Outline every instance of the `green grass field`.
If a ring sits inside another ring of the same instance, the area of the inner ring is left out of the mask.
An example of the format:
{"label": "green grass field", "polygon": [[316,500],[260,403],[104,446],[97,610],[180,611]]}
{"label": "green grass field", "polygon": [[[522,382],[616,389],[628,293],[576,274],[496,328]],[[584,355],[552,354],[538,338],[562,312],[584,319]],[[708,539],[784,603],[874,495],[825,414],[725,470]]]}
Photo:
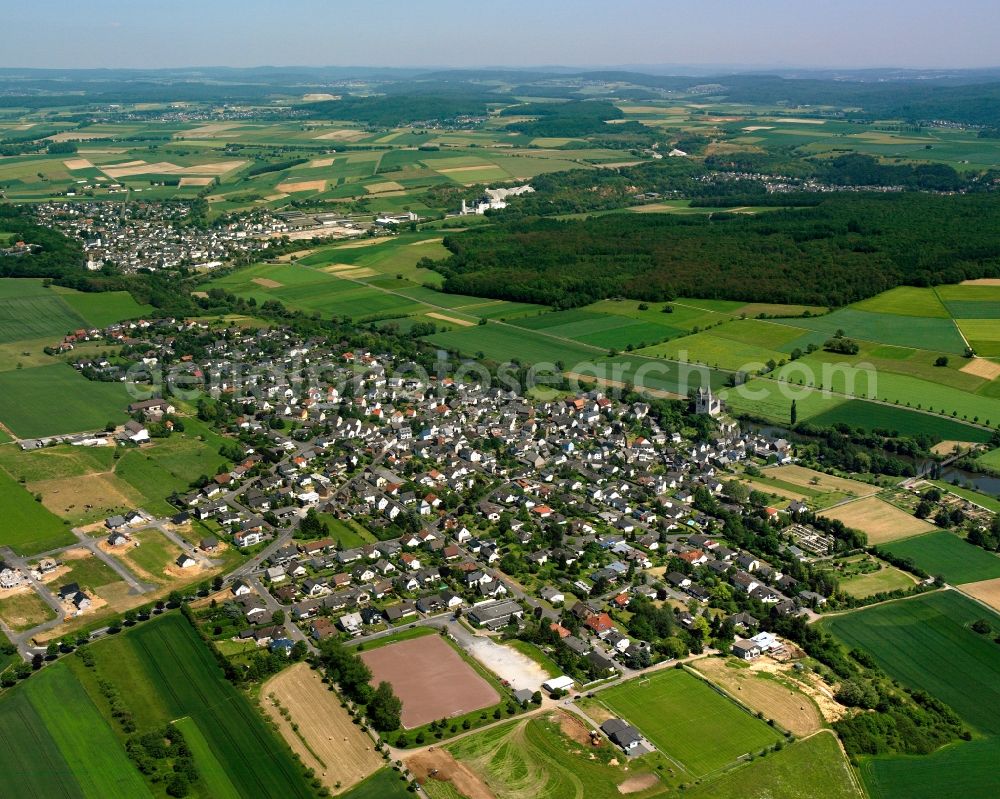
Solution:
{"label": "green grass field", "polygon": [[406,788],[406,782],[396,770],[387,767],[379,770],[364,781],[347,792],[340,795],[345,799],[407,799],[413,795]]}
{"label": "green grass field", "polygon": [[178,614],[170,614],[92,647],[100,674],[115,684],[141,723],[163,723],[188,716],[200,731],[217,763],[221,764],[237,795],[271,797],[313,797],[288,749],[266,725],[245,696],[224,679],[214,658],[184,617]]}
{"label": "green grass field", "polygon": [[321,519],[325,525],[330,536],[340,543],[342,548],[348,549],[360,546],[367,543],[372,543],[376,540],[374,536],[356,523],[343,521],[330,514],[320,514]]}
{"label": "green grass field", "polygon": [[2,498],[3,512],[0,516],[0,545],[7,546],[22,554],[33,554],[71,543],[76,540],[68,525],[35,500],[27,490],[0,469],[0,498]]}
{"label": "green grass field", "polygon": [[965,542],[952,532],[937,531],[885,545],[885,549],[899,557],[908,558],[930,574],[943,576],[946,581],[954,585],[1000,577],[1000,557],[981,548]]}
{"label": "green grass field", "polygon": [[880,605],[824,619],[822,624],[849,647],[859,647],[871,653],[886,672],[906,685],[925,690],[951,706],[967,723],[986,734],[1000,734],[1000,719],[994,710],[1000,705],[1000,684],[996,679],[1000,664],[1000,648],[988,637],[979,635],[968,629],[972,622],[991,614],[986,609],[955,591],[943,591]]}
{"label": "green grass field", "polygon": [[996,762],[1000,762],[1000,737],[990,737],[951,745],[925,757],[887,757],[867,758],[862,761],[860,771],[871,799],[938,799],[945,796],[961,797],[965,799],[994,799],[997,794]]}
{"label": "green grass field", "polygon": [[843,424],[868,431],[876,429],[894,431],[902,435],[932,434],[940,436],[944,440],[953,440],[986,443],[991,439],[991,431],[938,416],[914,411],[903,408],[856,400],[850,400],[829,410],[808,418],[812,424],[823,426]]}
{"label": "green grass field", "polygon": [[0,420],[20,437],[38,437],[102,429],[110,421],[121,423],[126,419],[125,410],[130,400],[122,384],[91,382],[64,363],[28,369],[0,372]]}
{"label": "green grass field", "polygon": [[70,765],[74,777],[86,797],[119,797],[123,799],[150,796],[150,791],[136,768],[120,746],[110,725],[102,717],[97,707],[66,664],[60,663],[46,669],[25,685],[25,691],[52,738]]}
{"label": "green grass field", "polygon": [[885,566],[878,571],[846,578],[840,579],[839,584],[840,588],[849,595],[858,598],[864,598],[879,593],[912,588],[916,584],[906,573],[892,566]]}
{"label": "green grass field", "polygon": [[696,799],[848,799],[863,799],[863,794],[833,734],[822,732],[728,773],[713,781],[689,789],[682,795]]}
{"label": "green grass field", "polygon": [[705,682],[684,670],[661,671],[648,678],[639,678],[601,692],[599,698],[610,710],[633,724],[660,750],[679,763],[696,778],[702,778],[733,763],[746,754],[755,753],[775,743],[781,736],[772,728],[717,692]]}
{"label": "green grass field", "polygon": [[[504,724],[458,741],[446,747],[454,757],[480,775],[496,793],[499,799],[515,799],[519,797],[537,797],[541,799],[613,799],[621,795],[617,786],[628,777],[647,772],[652,764],[650,757],[631,762],[629,771],[625,772],[621,765],[611,765],[610,761],[617,752],[608,745],[590,753],[581,744],[566,738],[553,718],[545,716]],[[658,790],[648,791],[635,795],[641,797],[662,793],[661,784]]]}

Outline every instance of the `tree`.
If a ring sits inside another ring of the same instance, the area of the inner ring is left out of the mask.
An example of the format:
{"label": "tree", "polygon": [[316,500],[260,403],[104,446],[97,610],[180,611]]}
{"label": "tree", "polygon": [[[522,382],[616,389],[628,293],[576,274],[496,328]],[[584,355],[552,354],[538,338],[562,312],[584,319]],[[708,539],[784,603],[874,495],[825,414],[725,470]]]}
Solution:
{"label": "tree", "polygon": [[367,707],[367,714],[373,725],[379,732],[388,732],[399,728],[401,719],[402,702],[395,694],[390,684],[385,681],[381,681],[376,689]]}
{"label": "tree", "polygon": [[790,414],[790,422],[791,426],[795,426],[797,422],[797,409],[796,400],[793,399],[791,403]]}
{"label": "tree", "polygon": [[942,355],[938,357],[935,361],[934,365],[937,367],[948,367],[949,360],[947,356]]}
{"label": "tree", "polygon": [[273,611],[271,618],[272,624],[277,625],[283,625],[285,622],[286,616],[284,611],[280,609]]}

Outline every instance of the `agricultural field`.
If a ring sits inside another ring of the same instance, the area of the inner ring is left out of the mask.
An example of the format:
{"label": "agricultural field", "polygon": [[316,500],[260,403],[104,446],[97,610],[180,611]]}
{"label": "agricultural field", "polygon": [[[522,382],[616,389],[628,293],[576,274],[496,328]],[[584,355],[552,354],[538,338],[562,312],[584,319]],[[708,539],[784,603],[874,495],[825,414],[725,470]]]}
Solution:
{"label": "agricultural field", "polygon": [[0,748],[0,769],[3,796],[30,799],[47,799],[51,797],[103,797],[129,799],[154,795],[118,741],[110,725],[74,674],[64,662],[53,665],[0,698],[0,736],[5,744]]}
{"label": "agricultural field", "polygon": [[1000,556],[968,543],[952,532],[940,530],[932,533],[889,544],[885,548],[894,555],[910,559],[918,566],[932,575],[940,575],[949,583],[955,585],[1000,577]]}
{"label": "agricultural field", "polygon": [[841,521],[848,527],[860,530],[867,535],[869,544],[881,545],[898,540],[930,532],[936,529],[933,524],[917,518],[877,497],[867,497],[862,499],[845,503],[824,512],[823,516]]}
{"label": "agricultural field", "polygon": [[[383,765],[382,757],[375,751],[372,739],[357,726],[342,705],[339,696],[323,680],[320,674],[304,663],[298,663],[284,670],[263,685],[260,692],[260,702],[266,713],[278,726],[280,733],[293,752],[297,753],[305,765],[323,776],[324,783],[332,792],[346,790],[370,776]],[[285,719],[283,710],[289,714]]]}
{"label": "agricultural field", "polygon": [[[746,755],[755,753],[774,744],[782,736],[733,702],[721,696],[706,683],[683,670],[672,670],[657,672],[653,676],[634,679],[599,693],[600,701],[612,712],[636,726],[659,750],[678,763],[694,778],[703,778],[728,766]],[[711,739],[712,746],[704,745]]]}
{"label": "agricultural field", "polygon": [[[1000,687],[994,677],[1000,665],[1000,649],[989,637],[979,635],[968,628],[973,622],[991,614],[981,606],[952,589],[899,600],[823,619],[822,624],[849,647],[857,646],[871,653],[889,674],[908,686],[924,689],[949,705],[969,724],[981,733],[993,735],[1000,734],[1000,721],[994,711],[1000,698]],[[994,615],[991,621],[1000,622],[1000,618]]]}
{"label": "agricultural field", "polygon": [[141,316],[152,309],[148,306],[138,305],[127,292],[85,293],[62,287],[45,287],[41,279],[19,278],[0,278],[0,343],[48,338],[53,345],[67,333],[83,327],[104,327],[114,322]]}
{"label": "agricultural field", "polygon": [[408,760],[408,767],[426,784],[428,771],[435,768],[437,772],[430,780],[447,781],[464,795],[472,797],[495,796],[499,799],[515,799],[528,796],[543,799],[573,799],[580,796],[589,799],[613,799],[627,792],[640,799],[663,794],[663,780],[673,781],[669,769],[659,772],[652,768],[659,759],[652,755],[621,764],[612,748],[607,742],[595,749],[590,743],[587,728],[575,718],[559,710],[545,715],[497,726],[447,745],[441,754],[414,757]]}
{"label": "agricultural field", "polygon": [[0,372],[0,421],[21,438],[39,437],[103,429],[110,422],[121,423],[126,420],[125,410],[130,400],[121,384],[89,381],[66,364],[52,365],[13,371]]}
{"label": "agricultural field", "polygon": [[8,546],[22,554],[31,554],[55,548],[72,542],[76,539],[67,525],[33,497],[27,490],[0,468],[0,493],[4,511],[0,518],[0,546]]}
{"label": "agricultural field", "polygon": [[849,647],[857,646],[871,653],[890,675],[909,687],[922,689],[946,703],[982,737],[954,744],[925,757],[889,757],[863,758],[860,771],[871,796],[886,799],[956,795],[987,798],[995,795],[995,765],[1000,747],[1000,724],[994,711],[1000,696],[995,676],[1000,666],[1000,653],[990,637],[980,635],[969,629],[973,622],[988,616],[995,626],[1000,626],[1000,618],[956,591],[944,591],[896,601],[826,619],[821,623]]}
{"label": "agricultural field", "polygon": [[214,658],[183,616],[175,613],[146,623],[120,636],[91,646],[97,668],[93,672],[73,665],[90,694],[97,692],[94,675],[99,674],[112,682],[126,701],[141,729],[187,717],[197,726],[215,761],[220,764],[237,794],[276,797],[311,797],[312,793],[284,743],[271,731],[246,698],[224,679]]}

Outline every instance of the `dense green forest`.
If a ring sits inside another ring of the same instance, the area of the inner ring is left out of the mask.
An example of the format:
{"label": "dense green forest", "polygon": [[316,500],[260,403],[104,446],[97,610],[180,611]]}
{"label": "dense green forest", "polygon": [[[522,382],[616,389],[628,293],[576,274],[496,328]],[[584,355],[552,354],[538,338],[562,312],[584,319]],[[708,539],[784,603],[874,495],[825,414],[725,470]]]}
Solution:
{"label": "dense green forest", "polygon": [[614,214],[577,220],[523,219],[447,237],[444,243],[453,255],[432,265],[445,276],[445,291],[571,307],[618,295],[657,302],[681,296],[841,306],[903,284],[927,285],[1000,274],[1000,228],[984,223],[1000,213],[1000,198],[991,195],[947,196],[905,193],[831,195],[814,207],[778,210],[755,216],[722,213],[700,216]]}

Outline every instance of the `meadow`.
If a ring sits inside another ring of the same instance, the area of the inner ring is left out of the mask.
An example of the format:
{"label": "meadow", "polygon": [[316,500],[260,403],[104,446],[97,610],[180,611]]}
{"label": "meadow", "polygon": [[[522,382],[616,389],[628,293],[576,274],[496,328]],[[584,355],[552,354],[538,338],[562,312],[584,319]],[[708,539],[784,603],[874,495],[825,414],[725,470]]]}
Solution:
{"label": "meadow", "polygon": [[1000,556],[968,543],[953,533],[943,530],[888,544],[885,549],[898,557],[911,559],[916,565],[933,575],[940,575],[949,583],[955,585],[1000,577]]}
{"label": "meadow", "polygon": [[387,767],[380,770],[364,781],[341,795],[345,799],[407,799],[413,795],[406,788],[406,782],[400,778],[399,773],[391,768]]}
{"label": "meadow", "polygon": [[30,493],[4,471],[0,469],[0,495],[4,511],[0,518],[0,546],[9,546],[17,553],[30,554],[48,550],[71,543],[76,540],[68,525],[34,499]]}
{"label": "meadow", "polygon": [[103,429],[108,422],[123,423],[127,417],[125,410],[130,400],[121,384],[89,381],[66,364],[55,363],[49,366],[0,372],[0,420],[21,438],[38,437]]}
{"label": "meadow", "polygon": [[[500,725],[448,745],[447,750],[494,790],[498,799],[513,799],[530,796],[542,799],[573,799],[580,796],[589,799],[612,799],[621,795],[618,785],[628,778],[650,773],[652,756],[630,762],[628,772],[619,764],[610,763],[616,752],[606,742],[599,750],[580,742],[587,732],[575,719],[562,716],[558,713]],[[633,795],[641,799],[662,793],[662,784],[653,779],[654,787]],[[572,738],[567,736],[562,725],[577,730]]]}
{"label": "meadow", "polygon": [[614,713],[635,725],[654,745],[696,778],[702,778],[731,764],[748,754],[753,754],[774,744],[781,736],[772,728],[714,690],[709,684],[685,671],[671,669],[648,677],[638,678],[599,693],[600,701]]}
{"label": "meadow", "polygon": [[751,797],[767,797],[771,799],[812,799],[817,796],[826,799],[861,799],[864,795],[834,735],[829,732],[820,732],[723,775],[717,779],[688,789],[683,795],[695,799],[747,799]]}

